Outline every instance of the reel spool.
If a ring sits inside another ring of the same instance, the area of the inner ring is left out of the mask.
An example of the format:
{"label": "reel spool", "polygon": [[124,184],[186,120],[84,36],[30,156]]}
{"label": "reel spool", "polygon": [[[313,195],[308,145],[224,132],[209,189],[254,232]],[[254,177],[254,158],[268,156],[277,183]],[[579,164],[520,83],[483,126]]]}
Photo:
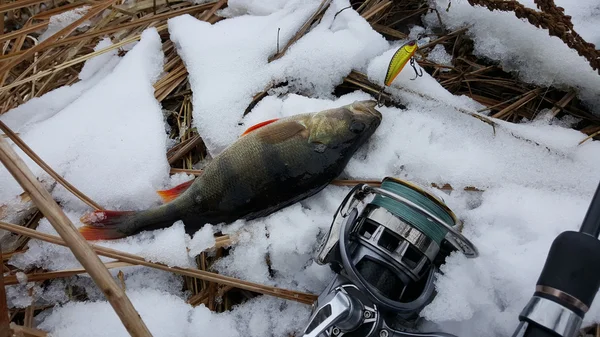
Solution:
{"label": "reel spool", "polygon": [[[408,330],[415,326],[420,311],[433,300],[435,293],[433,282],[439,267],[451,252],[460,251],[468,257],[476,257],[478,253],[474,245],[461,234],[462,224],[445,204],[443,199],[414,184],[387,176],[379,188],[363,184],[355,186],[342,202],[335,215],[330,230],[321,243],[315,260],[322,265],[328,264],[338,274],[321,295],[314,306],[310,321],[305,331],[305,336],[374,336],[382,330],[402,336],[393,325],[398,325]],[[359,211],[359,205],[365,199],[372,196],[371,201]]]}

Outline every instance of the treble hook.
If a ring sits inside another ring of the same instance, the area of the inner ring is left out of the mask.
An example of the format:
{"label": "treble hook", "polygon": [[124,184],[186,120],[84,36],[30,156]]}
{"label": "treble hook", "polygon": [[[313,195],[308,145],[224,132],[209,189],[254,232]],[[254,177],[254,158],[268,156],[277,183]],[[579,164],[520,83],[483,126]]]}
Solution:
{"label": "treble hook", "polygon": [[422,77],[423,76],[423,72],[421,68],[420,70],[420,74],[415,65],[415,60],[411,56],[410,63],[411,66],[415,72],[415,78],[411,78],[410,80],[414,80],[418,77]]}

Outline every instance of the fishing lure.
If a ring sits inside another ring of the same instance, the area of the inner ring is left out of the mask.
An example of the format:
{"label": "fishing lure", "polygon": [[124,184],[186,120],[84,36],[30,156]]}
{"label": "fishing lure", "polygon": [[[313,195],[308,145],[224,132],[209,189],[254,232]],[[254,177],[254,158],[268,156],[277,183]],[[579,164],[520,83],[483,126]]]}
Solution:
{"label": "fishing lure", "polygon": [[419,72],[416,67],[414,57],[415,52],[418,48],[416,40],[411,40],[400,47],[393,56],[389,63],[384,82],[385,86],[381,90],[377,101],[380,106],[381,95],[386,87],[391,85],[391,84],[398,75],[400,73],[408,62],[415,72],[415,78],[411,78],[412,81],[418,77],[422,77],[423,73],[422,70]]}

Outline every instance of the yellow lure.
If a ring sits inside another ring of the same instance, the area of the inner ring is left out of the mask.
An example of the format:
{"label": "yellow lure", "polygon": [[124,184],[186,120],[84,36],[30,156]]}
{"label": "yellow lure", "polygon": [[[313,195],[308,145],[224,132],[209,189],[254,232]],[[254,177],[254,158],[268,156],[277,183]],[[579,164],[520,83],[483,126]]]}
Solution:
{"label": "yellow lure", "polygon": [[414,54],[418,48],[417,44],[415,40],[412,40],[401,46],[393,56],[389,64],[384,83],[387,86],[389,86],[401,71]]}

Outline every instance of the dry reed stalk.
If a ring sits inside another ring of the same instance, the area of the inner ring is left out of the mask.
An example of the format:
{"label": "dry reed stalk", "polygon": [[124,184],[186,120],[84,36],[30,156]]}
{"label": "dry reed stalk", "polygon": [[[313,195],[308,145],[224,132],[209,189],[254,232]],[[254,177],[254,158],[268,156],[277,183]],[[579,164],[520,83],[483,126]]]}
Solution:
{"label": "dry reed stalk", "polygon": [[516,109],[522,106],[538,96],[541,92],[541,88],[537,88],[532,90],[525,95],[521,98],[516,101],[492,116],[494,118],[503,118],[509,115]]}
{"label": "dry reed stalk", "polygon": [[556,117],[559,112],[566,107],[566,105],[574,99],[577,93],[573,90],[571,90],[562,98],[555,105],[552,109],[551,108],[550,114],[552,117]]}
{"label": "dry reed stalk", "polygon": [[0,160],[22,187],[30,196],[40,210],[46,217],[82,265],[108,300],[128,332],[133,336],[151,336],[148,329],[124,292],[117,285],[108,271],[87,242],[74,226],[69,219],[47,191],[41,185],[23,161],[12,149],[4,139],[0,138]]}
{"label": "dry reed stalk", "polygon": [[[23,326],[26,327],[31,328],[33,327],[34,313],[34,307],[33,305],[29,305],[25,310]],[[31,290],[31,289],[29,291],[31,296],[32,291]]]}
{"label": "dry reed stalk", "polygon": [[12,88],[49,75],[54,74],[61,70],[71,67],[77,64],[82,63],[94,57],[108,52],[138,40],[142,37],[138,35],[131,38],[121,41],[110,46],[102,49],[82,56],[72,60],[63,63],[46,70],[37,73],[27,78],[11,83],[11,84],[0,87],[0,93]]}
{"label": "dry reed stalk", "polygon": [[[55,279],[60,278],[64,278],[76,275],[88,273],[85,269],[81,268],[77,268],[75,269],[71,269],[51,272],[39,273],[32,273],[26,274],[26,282],[36,282]],[[107,269],[121,268],[135,265],[133,264],[118,261],[116,262],[110,262],[104,264]],[[20,283],[15,275],[9,275],[5,277],[5,285],[14,285]]]}
{"label": "dry reed stalk", "polygon": [[418,50],[421,50],[432,47],[438,44],[455,36],[463,33],[467,31],[468,28],[461,28],[432,41],[419,47]]}
{"label": "dry reed stalk", "polygon": [[0,13],[2,13],[26,7],[40,3],[47,1],[48,0],[17,0],[19,1],[15,1],[3,4],[0,5]]}
{"label": "dry reed stalk", "polygon": [[97,15],[112,5],[118,0],[105,0],[95,5],[84,15],[80,18],[54,34],[39,44],[27,50],[16,58],[12,59],[0,67],[0,74],[1,74],[10,70],[16,65],[30,56],[39,51],[42,50],[52,43],[61,39],[75,30],[79,25]]}
{"label": "dry reed stalk", "polygon": [[[1,13],[0,16],[0,35],[2,35],[4,34],[5,26],[5,22],[4,13]],[[0,0],[0,4],[1,6],[4,1],[2,0]],[[0,336],[2,336],[1,333]]]}
{"label": "dry reed stalk", "polygon": [[14,323],[10,323],[10,327],[15,337],[45,337],[48,335],[47,332],[37,329],[28,327],[20,326]]}
{"label": "dry reed stalk", "polygon": [[599,135],[600,135],[600,130],[598,131],[597,131],[589,135],[578,143],[578,145],[582,145],[582,144],[590,139],[591,139]]}
{"label": "dry reed stalk", "polygon": [[11,259],[13,255],[24,253],[29,249],[21,249],[23,250],[18,250],[8,253],[3,253],[2,256],[2,261],[5,262]]}
{"label": "dry reed stalk", "polygon": [[[148,262],[142,257],[132,254],[92,244],[88,245],[99,255],[111,258],[123,262],[145,266],[186,276],[197,278],[210,282],[218,283],[266,295],[269,295],[302,303],[310,304],[315,301],[317,296],[311,294],[267,286],[205,271],[188,268],[176,267],[170,267],[160,263]],[[45,234],[16,225],[0,221],[0,228],[22,235],[62,246],[66,246],[65,241],[59,237],[52,235]]]}
{"label": "dry reed stalk", "polygon": [[187,141],[186,144],[176,151],[169,156],[168,159],[169,164],[173,164],[174,163],[185,155],[190,151],[197,146],[202,143],[202,139],[199,135],[195,135]]}
{"label": "dry reed stalk", "polygon": [[199,18],[200,20],[207,21],[220,9],[226,4],[227,4],[227,0],[220,0],[216,2],[213,7],[212,7],[205,13]]}
{"label": "dry reed stalk", "polygon": [[175,168],[171,168],[170,171],[171,174],[182,173],[190,174],[193,175],[197,176],[201,175],[203,171],[201,170],[183,169]]}
{"label": "dry reed stalk", "polygon": [[57,173],[48,165],[25,143],[5,124],[0,120],[0,129],[26,154],[39,166],[66,189],[75,195],[83,202],[96,210],[102,210],[103,208],[96,203],[71,184],[68,182]]}
{"label": "dry reed stalk", "polygon": [[87,32],[77,36],[68,37],[47,46],[52,48],[80,41],[85,39],[98,37],[123,30],[140,26],[146,24],[150,24],[154,21],[162,21],[177,16],[185,14],[190,14],[210,8],[211,3],[208,4],[196,5],[166,13],[156,15],[156,16],[145,17],[113,27],[105,28],[92,33],[87,33]]}
{"label": "dry reed stalk", "polygon": [[[7,305],[7,299],[6,297],[4,272],[3,269],[0,273],[0,337],[10,337],[10,326],[9,313]],[[0,262],[2,259],[2,249],[0,249]]]}
{"label": "dry reed stalk", "polygon": [[66,5],[62,5],[58,7],[44,11],[34,15],[31,19],[42,20],[49,20],[50,17],[68,11],[73,10],[79,7],[89,6],[93,3],[87,0],[83,0],[85,1],[74,2]]}
{"label": "dry reed stalk", "polygon": [[[7,41],[24,36],[42,29],[46,27],[49,23],[50,22],[46,21],[34,25],[30,25],[19,30],[4,34],[0,35],[0,43]],[[5,61],[6,58],[1,59]]]}
{"label": "dry reed stalk", "polygon": [[113,8],[120,11],[123,10],[128,15],[135,16],[139,12],[153,8],[153,6],[160,6],[164,5],[168,3],[172,5],[184,0],[144,0],[134,3],[126,5],[117,5]]}
{"label": "dry reed stalk", "polygon": [[362,17],[367,21],[371,19],[381,12],[386,9],[391,5],[392,5],[392,1],[386,0],[380,2],[373,6],[368,10],[361,14]]}
{"label": "dry reed stalk", "polygon": [[383,35],[386,35],[393,38],[401,40],[405,39],[409,36],[399,31],[384,25],[371,23],[371,25],[375,31],[376,31]]}
{"label": "dry reed stalk", "polygon": [[160,80],[164,80],[158,85],[155,85],[155,96],[158,101],[164,100],[168,95],[170,93],[184,81],[187,80],[187,69],[183,66],[182,62],[181,65]]}

